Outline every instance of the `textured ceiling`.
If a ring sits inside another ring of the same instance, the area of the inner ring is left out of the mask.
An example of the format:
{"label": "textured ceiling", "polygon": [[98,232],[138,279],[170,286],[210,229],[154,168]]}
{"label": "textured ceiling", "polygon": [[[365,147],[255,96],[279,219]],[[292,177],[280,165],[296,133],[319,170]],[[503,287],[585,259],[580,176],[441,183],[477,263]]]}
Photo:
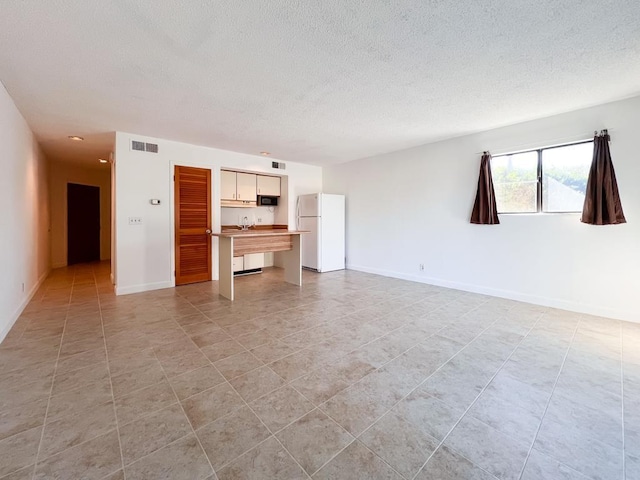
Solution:
{"label": "textured ceiling", "polygon": [[[398,1],[192,0],[0,0],[0,78],[51,157],[91,161],[108,153],[114,138],[108,132],[119,130],[254,154],[267,149],[275,158],[323,165],[355,159],[640,94],[640,2],[636,0],[482,0],[464,3],[458,0],[402,0]],[[88,137],[81,148],[65,139],[72,134]]]}

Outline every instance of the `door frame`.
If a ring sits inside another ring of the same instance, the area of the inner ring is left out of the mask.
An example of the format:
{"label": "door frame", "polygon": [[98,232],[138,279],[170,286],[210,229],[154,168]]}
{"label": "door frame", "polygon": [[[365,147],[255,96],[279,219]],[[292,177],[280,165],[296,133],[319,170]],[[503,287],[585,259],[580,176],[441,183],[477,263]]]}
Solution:
{"label": "door frame", "polygon": [[63,191],[64,199],[64,229],[63,233],[64,237],[64,256],[65,262],[64,266],[69,266],[69,234],[68,236],[69,228],[69,206],[68,192],[69,184],[73,184],[98,188],[99,216],[100,229],[99,230],[99,257],[98,261],[102,261],[102,193],[102,189],[100,185],[86,182],[74,181],[67,179],[65,183],[64,193]]}
{"label": "door frame", "polygon": [[[206,169],[211,171],[211,219],[212,231],[216,232],[220,232],[220,213],[218,210],[220,207],[219,186],[220,178],[220,167],[209,164],[204,164],[193,162],[171,161],[169,175],[170,189],[169,202],[170,224],[170,280],[172,288],[176,286],[176,264],[175,213],[175,183],[173,179],[176,166]],[[214,282],[219,279],[218,262],[218,241],[217,237],[212,237],[211,246],[212,253],[211,260],[211,278]]]}

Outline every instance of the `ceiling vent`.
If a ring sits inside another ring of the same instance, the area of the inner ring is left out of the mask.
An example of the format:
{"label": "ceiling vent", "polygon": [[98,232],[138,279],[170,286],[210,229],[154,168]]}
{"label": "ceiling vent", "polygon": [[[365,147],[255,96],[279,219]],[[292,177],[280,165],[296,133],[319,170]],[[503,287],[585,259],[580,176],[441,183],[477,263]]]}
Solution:
{"label": "ceiling vent", "polygon": [[285,169],[286,167],[285,163],[281,162],[272,162],[272,168],[279,169]]}
{"label": "ceiling vent", "polygon": [[158,144],[148,143],[133,140],[131,143],[131,150],[138,151],[154,153],[158,153]]}

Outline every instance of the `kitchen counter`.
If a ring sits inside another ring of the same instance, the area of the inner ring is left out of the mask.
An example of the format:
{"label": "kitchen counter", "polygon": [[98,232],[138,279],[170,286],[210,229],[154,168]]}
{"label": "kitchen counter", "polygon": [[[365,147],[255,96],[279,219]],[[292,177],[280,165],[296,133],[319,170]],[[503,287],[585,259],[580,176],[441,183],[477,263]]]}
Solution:
{"label": "kitchen counter", "polygon": [[234,282],[233,257],[254,253],[275,252],[282,252],[282,261],[284,268],[285,281],[295,285],[302,286],[301,235],[309,232],[293,230],[278,229],[230,230],[210,234],[219,238],[219,293],[230,300],[234,301]]}
{"label": "kitchen counter", "polygon": [[212,236],[223,237],[260,237],[279,236],[283,236],[295,234],[300,234],[309,233],[308,231],[304,231],[280,229],[275,229],[267,230],[263,229],[257,230],[259,229],[253,230],[254,229],[244,230],[237,229],[235,230],[230,229],[228,230],[224,230],[220,233],[213,233]]}

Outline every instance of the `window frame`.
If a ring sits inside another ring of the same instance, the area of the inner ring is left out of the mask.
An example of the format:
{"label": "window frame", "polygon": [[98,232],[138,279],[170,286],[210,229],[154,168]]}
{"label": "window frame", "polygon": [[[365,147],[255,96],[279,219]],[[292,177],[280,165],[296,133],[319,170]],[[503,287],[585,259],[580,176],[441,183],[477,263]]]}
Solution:
{"label": "window frame", "polygon": [[594,140],[592,139],[588,139],[579,141],[526,150],[504,153],[498,155],[492,156],[491,160],[496,158],[519,154],[535,152],[537,153],[537,160],[536,211],[534,212],[497,212],[498,215],[541,215],[572,214],[581,213],[583,210],[571,211],[558,211],[548,212],[544,211],[543,198],[543,168],[542,155],[543,151],[548,150],[565,147],[590,143],[593,144]]}

